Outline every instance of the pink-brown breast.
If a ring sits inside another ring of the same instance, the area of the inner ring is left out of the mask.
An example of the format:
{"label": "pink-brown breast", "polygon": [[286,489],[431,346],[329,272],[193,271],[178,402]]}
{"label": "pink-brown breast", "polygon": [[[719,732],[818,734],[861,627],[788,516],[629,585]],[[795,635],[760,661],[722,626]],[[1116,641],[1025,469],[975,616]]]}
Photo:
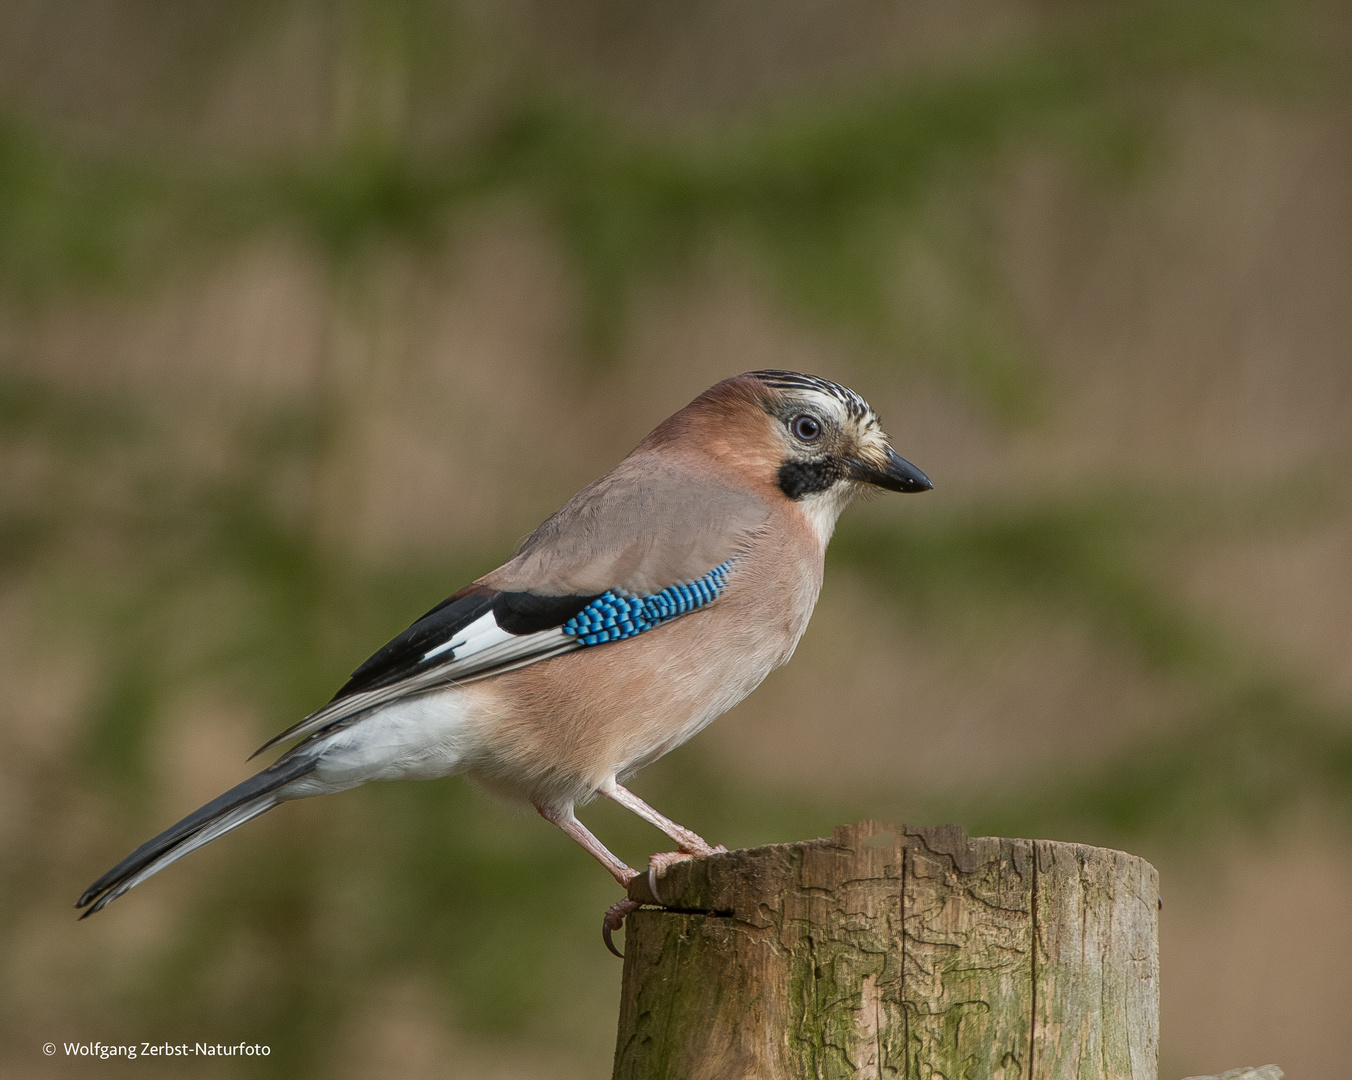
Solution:
{"label": "pink-brown breast", "polygon": [[534,802],[558,805],[589,798],[607,778],[629,774],[681,744],[752,691],[770,671],[788,660],[807,624],[821,585],[824,544],[796,506],[783,499],[734,565],[725,592],[711,605],[619,643],[593,646],[464,688],[471,700],[469,744],[474,747],[466,771],[488,787]]}

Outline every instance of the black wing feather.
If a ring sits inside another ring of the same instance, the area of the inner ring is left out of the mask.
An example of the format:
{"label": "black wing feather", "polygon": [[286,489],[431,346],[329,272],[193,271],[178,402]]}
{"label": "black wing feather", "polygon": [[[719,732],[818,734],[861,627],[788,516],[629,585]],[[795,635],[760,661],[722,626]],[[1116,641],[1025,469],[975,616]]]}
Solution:
{"label": "black wing feather", "polygon": [[[500,629],[515,635],[526,635],[560,626],[597,597],[575,595],[545,596],[527,592],[498,592],[482,585],[472,585],[439,604],[365,661],[331,700],[337,701],[357,693],[389,685],[421,669],[428,652],[446,643],[490,610]],[[437,663],[445,662],[445,656],[434,658]]]}
{"label": "black wing feather", "polygon": [[587,596],[574,594],[550,596],[526,592],[500,592],[493,603],[494,618],[500,628],[512,634],[521,635],[539,632],[561,626],[601,594]]}
{"label": "black wing feather", "polygon": [[493,606],[497,592],[484,586],[469,586],[436,606],[363,662],[330,701],[337,701],[356,693],[388,685],[417,669],[428,651],[447,641],[480,617]]}

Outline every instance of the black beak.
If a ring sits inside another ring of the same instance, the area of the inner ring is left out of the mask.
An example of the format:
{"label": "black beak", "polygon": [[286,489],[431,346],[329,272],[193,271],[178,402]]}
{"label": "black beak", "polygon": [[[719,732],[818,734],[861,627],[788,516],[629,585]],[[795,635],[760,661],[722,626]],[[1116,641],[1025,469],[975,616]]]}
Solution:
{"label": "black beak", "polygon": [[896,492],[911,493],[931,490],[934,485],[924,472],[899,455],[889,446],[887,450],[888,459],[885,467],[881,469],[856,459],[850,459],[849,463],[851,479]]}

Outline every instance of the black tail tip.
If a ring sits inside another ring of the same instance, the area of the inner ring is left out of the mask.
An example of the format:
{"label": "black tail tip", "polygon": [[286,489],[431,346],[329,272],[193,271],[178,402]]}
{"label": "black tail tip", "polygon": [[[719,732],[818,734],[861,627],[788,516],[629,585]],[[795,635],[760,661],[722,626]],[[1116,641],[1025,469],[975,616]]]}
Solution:
{"label": "black tail tip", "polygon": [[101,909],[103,905],[95,901],[106,890],[95,888],[90,888],[79,898],[74,906],[76,910],[85,909],[80,915],[80,919],[86,918]]}

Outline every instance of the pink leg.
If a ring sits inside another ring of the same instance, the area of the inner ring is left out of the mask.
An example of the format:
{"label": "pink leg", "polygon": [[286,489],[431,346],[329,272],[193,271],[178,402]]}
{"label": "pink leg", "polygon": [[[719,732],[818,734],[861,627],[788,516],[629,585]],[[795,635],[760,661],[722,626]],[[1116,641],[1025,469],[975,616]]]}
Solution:
{"label": "pink leg", "polygon": [[668,818],[613,780],[599,788],[600,792],[653,825],[677,843],[680,852],[690,855],[703,856],[725,851],[722,847],[713,847],[697,834]]}
{"label": "pink leg", "polygon": [[[603,865],[626,890],[629,882],[637,873],[625,864],[606,848],[575,816],[570,806],[566,811],[537,805],[536,808],[540,815],[563,830]],[[608,949],[618,957],[624,956],[613,944],[612,933],[621,927],[627,915],[642,906],[626,897],[606,910],[603,920],[603,939]]]}
{"label": "pink leg", "polygon": [[536,808],[542,817],[563,830],[603,865],[622,886],[626,887],[637,872],[625,864],[609,851],[575,816],[572,809],[562,810],[537,805]]}

